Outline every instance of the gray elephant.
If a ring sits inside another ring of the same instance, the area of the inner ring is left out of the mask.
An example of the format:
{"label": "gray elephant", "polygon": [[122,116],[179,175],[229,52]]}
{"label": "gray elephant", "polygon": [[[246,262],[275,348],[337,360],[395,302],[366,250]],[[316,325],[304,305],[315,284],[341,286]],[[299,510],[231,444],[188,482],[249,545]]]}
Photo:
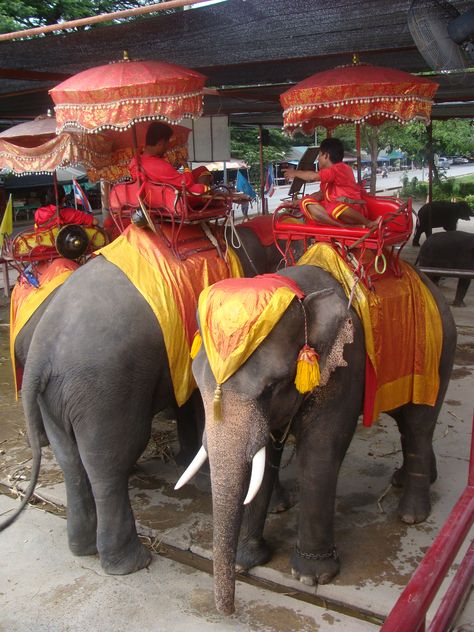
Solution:
{"label": "gray elephant", "polygon": [[[262,536],[268,503],[281,452],[281,443],[289,431],[295,436],[299,493],[299,521],[296,546],[291,561],[292,573],[304,583],[327,583],[338,573],[340,565],[334,542],[334,512],[336,488],[339,469],[354,433],[363,402],[365,371],[365,339],[361,322],[353,309],[348,310],[346,296],[338,282],[324,270],[310,266],[295,266],[279,273],[296,281],[306,296],[303,303],[307,317],[308,341],[320,354],[321,384],[307,396],[300,395],[294,384],[296,359],[303,344],[305,327],[304,313],[298,301],[293,300],[271,332],[246,361],[221,387],[222,422],[213,419],[216,383],[203,346],[193,363],[193,371],[203,398],[206,416],[204,443],[197,457],[176,486],[184,484],[209,455],[213,502],[215,592],[217,609],[229,615],[234,609],[235,566],[245,569],[267,562],[271,554]],[[451,373],[456,343],[456,329],[448,306],[435,286],[424,277],[437,303],[442,320],[443,338],[439,368],[440,386],[435,406],[408,404],[390,412],[400,429],[404,462],[396,478],[404,487],[399,509],[401,519],[408,524],[423,521],[430,512],[429,484],[436,478],[436,464],[432,446],[432,436]],[[261,481],[260,491],[244,512],[243,502],[249,503]]]}
{"label": "gray elephant", "polygon": [[[126,574],[147,566],[151,559],[149,551],[139,542],[128,494],[128,475],[149,441],[152,418],[157,411],[171,407],[176,409],[179,438],[183,455],[194,453],[201,440],[197,428],[203,428],[202,403],[197,390],[181,408],[176,405],[162,331],[149,305],[120,269],[99,255],[73,273],[58,290],[40,318],[32,319],[21,348],[27,354],[22,392],[29,439],[33,454],[31,481],[17,512],[0,525],[0,531],[12,524],[33,493],[40,469],[42,436],[45,431],[65,478],[68,513],[67,525],[69,546],[74,555],[99,554],[104,571],[111,574]],[[255,235],[247,229],[239,234],[245,247],[238,251],[244,271],[248,274],[276,269],[281,257],[275,247],[263,248]],[[27,338],[34,331],[28,348]]]}
{"label": "gray elephant", "polygon": [[413,246],[419,246],[420,237],[424,232],[427,238],[432,235],[432,229],[436,227],[443,227],[445,231],[452,231],[456,230],[458,219],[469,220],[474,214],[468,203],[462,200],[458,202],[440,201],[431,202],[423,205],[418,212],[415,233],[413,239]]}
{"label": "gray elephant", "polygon": [[[423,243],[416,263],[421,267],[445,268],[474,271],[474,234],[461,231],[453,231],[445,233],[438,233],[430,237]],[[471,279],[467,278],[459,278],[453,305],[458,307],[465,306],[464,299],[469,287]],[[440,276],[430,276],[434,282],[439,282]]]}

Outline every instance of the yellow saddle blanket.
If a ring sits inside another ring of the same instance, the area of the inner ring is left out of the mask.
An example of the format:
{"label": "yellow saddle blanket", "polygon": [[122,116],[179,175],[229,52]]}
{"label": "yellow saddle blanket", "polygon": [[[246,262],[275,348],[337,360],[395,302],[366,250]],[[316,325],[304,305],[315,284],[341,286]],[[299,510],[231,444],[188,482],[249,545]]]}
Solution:
{"label": "yellow saddle blanket", "polygon": [[[148,303],[156,316],[163,333],[176,400],[179,406],[185,403],[196,386],[192,375],[190,352],[193,337],[197,329],[196,314],[199,295],[203,289],[216,282],[231,276],[237,277],[242,276],[242,270],[238,259],[230,248],[227,252],[227,261],[220,257],[214,247],[196,252],[184,260],[180,260],[173,254],[166,241],[171,227],[161,225],[161,235],[130,225],[117,239],[97,252],[122,270]],[[182,225],[180,239],[189,246],[195,240],[203,239],[203,231],[198,225]]]}
{"label": "yellow saddle blanket", "polygon": [[351,269],[329,244],[320,242],[309,248],[297,265],[315,265],[327,271],[340,282],[348,297],[353,293],[353,306],[361,319],[364,329],[367,355],[365,400],[364,407],[364,425],[369,425],[378,418],[380,412],[392,410],[409,402],[434,406],[439,388],[439,363],[442,345],[442,326],[438,309],[431,293],[414,270],[406,263],[401,260],[402,277],[397,279],[390,270],[374,280],[375,291],[371,292],[360,282],[354,287],[356,279]]}
{"label": "yellow saddle blanket", "polygon": [[58,287],[79,267],[76,262],[63,258],[58,258],[51,261],[38,262],[33,269],[40,286],[36,288],[24,279],[20,279],[13,288],[10,305],[10,352],[14,376],[15,394],[18,399],[18,392],[21,388],[23,368],[16,366],[14,350],[15,341],[19,333],[34,313],[52,292]]}

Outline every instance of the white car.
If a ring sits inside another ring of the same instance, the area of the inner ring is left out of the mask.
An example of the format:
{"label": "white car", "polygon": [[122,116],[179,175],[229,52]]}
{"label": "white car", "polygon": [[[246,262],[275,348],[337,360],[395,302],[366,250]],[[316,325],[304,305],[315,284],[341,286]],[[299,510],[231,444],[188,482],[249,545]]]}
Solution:
{"label": "white car", "polygon": [[450,161],[445,157],[439,157],[437,166],[438,168],[447,169],[450,167]]}

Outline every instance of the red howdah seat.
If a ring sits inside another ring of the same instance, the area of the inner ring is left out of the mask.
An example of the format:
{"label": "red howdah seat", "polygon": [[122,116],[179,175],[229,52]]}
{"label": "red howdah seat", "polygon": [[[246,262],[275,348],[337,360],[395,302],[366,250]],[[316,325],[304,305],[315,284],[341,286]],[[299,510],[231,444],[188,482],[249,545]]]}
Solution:
{"label": "red howdah seat", "polygon": [[137,181],[120,184],[113,187],[110,196],[110,205],[111,217],[115,224],[111,232],[113,238],[122,232],[131,221],[134,212],[144,208],[155,230],[159,230],[161,222],[166,222],[170,227],[166,239],[176,256],[181,257],[185,255],[186,247],[181,234],[184,224],[203,223],[228,217],[232,208],[232,199],[230,195],[219,192],[211,192],[210,194],[194,195],[186,191],[184,187],[180,189],[168,184],[157,183],[147,180],[140,185]]}
{"label": "red howdah seat", "polygon": [[192,195],[184,189],[179,189],[171,185],[158,183],[147,180],[140,185],[137,181],[115,185],[111,191],[110,198],[110,206],[113,217],[119,222],[121,231],[130,221],[131,213],[136,209],[140,208],[140,199],[149,212],[151,217],[159,221],[178,221],[187,223],[221,218],[227,216],[231,209],[231,202],[229,197],[221,193],[217,194]]}
{"label": "red howdah seat", "polygon": [[[364,193],[363,198],[371,220],[379,220],[377,227],[369,230],[365,227],[347,225],[335,226],[305,219],[299,210],[299,202],[282,203],[275,211],[273,217],[273,230],[275,243],[285,258],[288,264],[293,264],[291,242],[295,240],[304,240],[305,249],[316,241],[327,241],[332,243],[344,256],[349,250],[357,248],[362,251],[361,257],[366,250],[375,251],[374,264],[376,272],[380,271],[379,259],[384,259],[397,273],[400,250],[410,237],[413,228],[412,207],[411,197],[406,203],[395,197],[371,196]],[[284,252],[278,243],[278,239],[285,242],[286,246]],[[393,248],[398,245],[396,254]]]}

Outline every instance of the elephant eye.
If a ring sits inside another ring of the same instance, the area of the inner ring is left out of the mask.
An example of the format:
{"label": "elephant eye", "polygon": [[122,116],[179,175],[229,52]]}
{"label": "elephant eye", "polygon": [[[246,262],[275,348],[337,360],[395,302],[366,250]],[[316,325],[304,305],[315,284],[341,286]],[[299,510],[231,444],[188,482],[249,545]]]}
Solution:
{"label": "elephant eye", "polygon": [[270,400],[274,393],[277,386],[277,382],[271,382],[264,388],[260,396],[260,399],[266,400]]}

